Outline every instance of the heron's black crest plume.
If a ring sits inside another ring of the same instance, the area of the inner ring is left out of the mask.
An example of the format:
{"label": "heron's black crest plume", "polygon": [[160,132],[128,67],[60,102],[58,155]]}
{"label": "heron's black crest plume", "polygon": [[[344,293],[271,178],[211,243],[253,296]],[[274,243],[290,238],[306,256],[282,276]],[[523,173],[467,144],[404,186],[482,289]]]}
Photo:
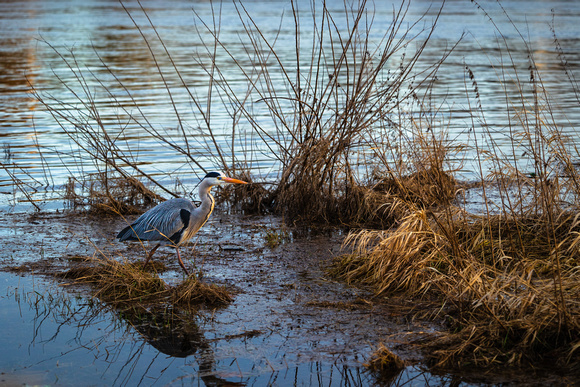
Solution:
{"label": "heron's black crest plume", "polygon": [[201,179],[199,183],[195,186],[189,194],[190,197],[192,197],[194,192],[202,181],[207,178],[214,178],[222,176],[223,175],[219,172],[213,171],[206,174],[203,179]]}

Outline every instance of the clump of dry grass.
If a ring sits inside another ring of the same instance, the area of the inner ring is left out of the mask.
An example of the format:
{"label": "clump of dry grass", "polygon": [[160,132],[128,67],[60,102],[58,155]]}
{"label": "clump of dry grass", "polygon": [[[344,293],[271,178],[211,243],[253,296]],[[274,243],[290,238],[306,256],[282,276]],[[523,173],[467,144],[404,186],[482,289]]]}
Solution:
{"label": "clump of dry grass", "polygon": [[426,208],[442,205],[449,205],[455,198],[458,184],[453,176],[449,173],[443,170],[442,165],[419,170],[411,174],[397,178],[391,177],[380,178],[373,188],[376,191],[397,197],[404,201],[414,203],[419,206]]}
{"label": "clump of dry grass", "polygon": [[[441,302],[451,332],[426,345],[429,350],[429,358],[438,366],[474,364],[480,366],[499,364],[521,364],[556,355],[562,365],[579,362],[580,334],[580,285],[578,239],[579,223],[570,221],[559,224],[558,245],[551,245],[543,223],[538,219],[505,220],[498,216],[466,219],[466,214],[459,212],[453,215],[419,210],[406,217],[396,228],[386,231],[363,230],[349,235],[345,241],[354,247],[353,253],[339,257],[330,273],[347,282],[372,286],[378,294],[403,294],[407,297],[422,297]],[[432,313],[440,316],[441,310],[434,306]],[[422,318],[430,314],[422,312]],[[570,219],[562,215],[561,220]]]}
{"label": "clump of dry grass", "polygon": [[382,376],[381,381],[385,381],[385,376],[390,375],[395,378],[402,369],[406,368],[406,363],[396,354],[389,350],[385,345],[381,343],[378,348],[371,356],[371,358],[363,365],[373,372],[378,373]]}
{"label": "clump of dry grass", "polygon": [[145,270],[140,263],[120,262],[104,256],[104,258],[92,258],[83,264],[68,270],[60,276],[66,279],[73,280],[77,283],[91,285],[94,296],[115,307],[123,309],[139,307],[146,305],[152,306],[170,304],[176,306],[200,306],[217,307],[226,305],[234,299],[225,287],[201,282],[197,277],[189,277],[184,281],[176,286],[170,287],[161,279],[157,273]]}
{"label": "clump of dry grass", "polygon": [[550,356],[560,366],[579,363],[580,357],[576,350],[580,347],[580,303],[579,270],[580,256],[577,250],[575,236],[578,232],[578,223],[567,221],[571,218],[562,215],[554,233],[550,236],[542,219],[531,219],[503,220],[498,217],[484,218],[472,224],[467,236],[460,241],[468,254],[469,265],[479,269],[470,276],[461,275],[450,277],[452,281],[443,289],[442,298],[451,305],[447,313],[447,321],[452,332],[427,345],[433,350],[429,356],[437,366],[453,364],[458,365],[474,364],[480,366],[533,363]]}
{"label": "clump of dry grass", "polygon": [[[426,132],[419,127],[413,126],[409,131],[400,131],[399,141],[403,143],[398,149],[405,147],[405,151],[394,155],[389,154],[393,150],[376,141],[371,143],[374,149],[374,158],[381,162],[374,165],[374,169],[365,184],[361,184],[351,189],[342,206],[346,207],[350,226],[371,227],[377,229],[386,229],[399,224],[405,219],[418,211],[425,210],[433,211],[451,205],[456,198],[462,184],[456,181],[447,159],[456,157],[445,132],[436,134],[431,131]],[[432,121],[429,126],[436,126]]]}
{"label": "clump of dry grass", "polygon": [[201,304],[214,306],[227,305],[233,300],[232,296],[225,287],[213,284],[208,284],[201,282],[197,277],[188,277],[187,279],[175,287],[172,292],[173,298],[173,303],[177,305],[181,304],[186,305],[197,305]]}
{"label": "clump of dry grass", "polygon": [[113,259],[107,258],[100,259],[94,258],[89,261],[90,266],[83,266],[71,269],[63,274],[62,277],[70,279],[74,279],[76,283],[86,283],[91,285],[94,290],[94,296],[106,302],[115,306],[127,305],[145,303],[164,296],[167,290],[165,284],[156,274],[143,271],[139,264],[127,262],[119,262]]}
{"label": "clump of dry grass", "polygon": [[415,211],[402,220],[394,232],[379,230],[363,230],[359,232],[351,232],[347,237],[345,245],[355,245],[354,253],[340,257],[331,271],[333,275],[349,283],[356,283],[373,286],[377,289],[377,293],[411,291],[415,293],[423,293],[429,290],[435,283],[439,279],[430,268],[446,266],[447,254],[445,243],[440,240],[445,237],[434,229],[433,221],[429,219],[428,211],[423,209]]}

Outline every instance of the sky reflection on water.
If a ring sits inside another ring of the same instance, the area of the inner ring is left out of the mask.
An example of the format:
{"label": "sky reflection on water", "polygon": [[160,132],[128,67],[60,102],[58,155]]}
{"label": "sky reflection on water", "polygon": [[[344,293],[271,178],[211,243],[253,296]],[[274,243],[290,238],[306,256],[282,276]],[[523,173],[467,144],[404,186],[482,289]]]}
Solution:
{"label": "sky reflection on water", "polygon": [[[2,2],[0,6],[0,142],[4,149],[3,164],[9,168],[0,170],[0,198],[13,204],[24,199],[12,182],[14,176],[21,179],[37,200],[50,200],[69,176],[94,171],[90,160],[76,158],[78,150],[28,92],[30,84],[60,100],[78,107],[73,95],[63,87],[63,83],[74,84],[74,76],[61,59],[42,39],[64,54],[73,49],[79,65],[117,93],[115,101],[97,88],[96,80],[87,80],[96,88],[94,97],[104,123],[113,133],[123,127],[127,117],[118,107],[124,106],[135,114],[135,102],[145,118],[182,147],[184,141],[177,135],[178,125],[172,103],[176,105],[189,136],[192,155],[204,166],[212,168],[216,160],[205,155],[207,138],[199,135],[200,117],[167,59],[158,54],[168,83],[173,89],[173,103],[169,98],[147,47],[120,4],[115,2],[62,0],[55,2]],[[437,27],[418,67],[431,65],[463,35],[461,42],[438,73],[432,100],[435,106],[443,105],[438,118],[451,140],[461,143],[472,141],[472,116],[466,100],[466,64],[475,74],[485,120],[484,128],[489,128],[500,148],[509,155],[511,145],[507,138],[510,114],[506,110],[506,94],[517,96],[519,91],[509,70],[502,75],[500,61],[509,64],[502,40],[484,12],[475,3],[464,1],[446,1]],[[520,34],[528,41],[547,90],[557,96],[552,102],[552,120],[574,139],[575,129],[580,122],[577,90],[565,74],[550,26],[552,21],[570,70],[577,71],[580,61],[580,39],[576,32],[580,3],[567,1],[511,1],[501,2],[509,18],[495,2],[481,3],[502,33],[525,84],[529,64],[526,47]],[[195,25],[194,11],[205,20],[211,20],[211,3],[145,1],[144,6],[171,53],[175,63],[191,90],[200,98],[207,93],[208,76],[196,61],[207,61]],[[133,149],[142,168],[169,186],[177,179],[187,187],[197,183],[199,169],[171,147],[165,146],[137,127],[128,126],[120,139]],[[267,34],[282,28],[276,44],[281,60],[292,64],[294,52],[293,23],[289,1],[270,2],[252,1],[243,5]],[[277,175],[275,155],[258,143],[249,129],[241,125],[237,133],[248,131],[247,144],[237,144],[236,153],[246,155],[256,179],[273,180]],[[251,67],[250,56],[243,55],[242,26],[234,6],[227,1],[221,5],[221,38],[235,55]],[[224,108],[217,103],[212,111],[212,125],[215,129],[217,143],[227,154],[231,141],[232,119]],[[426,26],[433,21],[440,4],[426,1],[413,1],[406,20],[413,22],[429,10],[419,27]],[[391,21],[392,3],[377,2],[375,8],[372,38],[378,39]],[[461,176],[469,180],[477,176],[471,148],[451,157],[451,161],[461,167]],[[136,3],[127,2],[126,7],[147,35],[154,34]],[[242,96],[247,90],[246,80],[233,70],[227,73],[229,84]],[[126,98],[105,66],[100,63],[95,50],[106,65],[129,87],[135,101]],[[256,121],[268,123],[269,117],[263,104],[253,101],[252,107]],[[310,10],[309,1],[301,0],[297,5],[307,21]],[[305,21],[301,27],[304,35],[303,44],[307,48],[310,25]],[[226,69],[231,58],[222,55],[216,58]],[[520,151],[517,156],[525,170],[530,164]],[[330,8],[338,12],[343,4],[329,2]],[[60,207],[60,203],[48,203],[47,208]],[[156,50],[161,47],[153,41]]]}
{"label": "sky reflection on water", "polygon": [[[230,385],[357,386],[374,384],[374,377],[362,368],[339,362],[308,361],[307,357],[297,362],[288,359],[289,364],[276,360],[280,354],[268,343],[265,351],[259,350],[260,342],[275,340],[275,338],[232,336],[220,337],[219,325],[211,324],[209,315],[193,316],[189,324],[171,325],[171,316],[166,321],[159,315],[140,315],[138,319],[128,319],[82,294],[70,293],[39,277],[0,272],[0,282],[6,292],[0,296],[1,311],[0,320],[4,330],[0,342],[2,349],[0,356],[0,383],[9,384],[46,385],[194,385]],[[449,376],[434,376],[415,366],[409,366],[399,374],[392,375],[391,386],[445,385],[453,378]]]}

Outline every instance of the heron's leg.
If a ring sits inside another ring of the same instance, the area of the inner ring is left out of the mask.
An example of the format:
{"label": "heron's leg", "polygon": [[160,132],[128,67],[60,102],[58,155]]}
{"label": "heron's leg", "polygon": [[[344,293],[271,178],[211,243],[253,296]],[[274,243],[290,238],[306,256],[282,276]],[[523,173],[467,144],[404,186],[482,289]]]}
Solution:
{"label": "heron's leg", "polygon": [[179,249],[176,247],[175,247],[179,263],[181,267],[185,272],[188,277],[189,275],[189,273],[181,259]]}
{"label": "heron's leg", "polygon": [[153,255],[155,251],[159,248],[161,244],[159,243],[148,253],[145,261],[143,265],[143,267],[145,267]]}

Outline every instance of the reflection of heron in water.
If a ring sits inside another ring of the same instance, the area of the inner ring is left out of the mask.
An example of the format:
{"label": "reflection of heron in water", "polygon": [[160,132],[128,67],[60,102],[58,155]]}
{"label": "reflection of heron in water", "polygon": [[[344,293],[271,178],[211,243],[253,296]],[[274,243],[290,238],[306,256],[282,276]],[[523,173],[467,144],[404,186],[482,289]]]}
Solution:
{"label": "reflection of heron in water", "polygon": [[189,241],[207,221],[213,210],[215,201],[209,190],[214,186],[232,184],[247,184],[246,182],[228,177],[220,172],[210,172],[202,180],[199,187],[200,206],[196,208],[190,200],[182,198],[175,198],[161,203],[143,214],[132,224],[126,227],[118,233],[117,238],[121,241],[158,241],[157,245],[148,253],[144,265],[150,260],[156,250],[162,245],[169,245],[175,247],[179,264],[187,276],[189,274],[181,258],[178,246],[182,245]]}
{"label": "reflection of heron in water", "polygon": [[180,311],[172,310],[164,310],[157,312],[140,312],[134,316],[123,315],[128,321],[143,337],[148,343],[162,353],[174,357],[184,358],[191,355],[195,355],[199,368],[199,375],[206,386],[244,386],[245,383],[232,382],[214,375],[215,365],[215,359],[213,350],[197,324],[195,316],[186,313],[182,316]]}
{"label": "reflection of heron in water", "polygon": [[[149,344],[161,352],[170,356],[175,357],[184,358],[197,352],[198,349],[202,350],[209,347],[194,318],[189,315],[187,319],[177,317],[173,315],[174,311],[165,311],[156,313],[139,314],[139,320],[131,321],[132,325],[144,338]],[[137,321],[139,324],[132,324]]]}

